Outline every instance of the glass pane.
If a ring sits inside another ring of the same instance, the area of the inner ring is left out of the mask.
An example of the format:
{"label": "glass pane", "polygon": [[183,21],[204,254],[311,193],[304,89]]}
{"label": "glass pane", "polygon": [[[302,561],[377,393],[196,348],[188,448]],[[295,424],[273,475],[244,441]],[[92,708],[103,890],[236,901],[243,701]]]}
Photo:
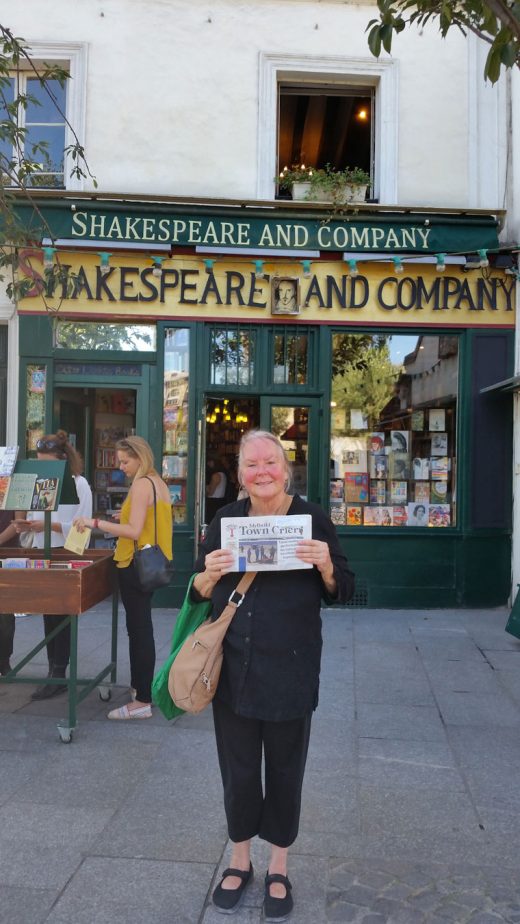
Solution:
{"label": "glass pane", "polygon": [[[8,118],[6,107],[14,101],[14,78],[2,78],[0,85],[0,119],[3,121]],[[9,130],[10,126],[5,127],[0,123],[0,155],[4,155],[6,158],[11,159],[13,154],[13,147],[12,140],[9,136]]]}
{"label": "glass pane", "polygon": [[214,329],[211,333],[210,344],[211,370],[210,379],[212,385],[252,385],[254,378],[254,343],[253,334],[235,327],[228,329]]}
{"label": "glass pane", "polygon": [[274,344],[273,384],[306,384],[308,380],[308,338],[306,334],[294,333],[275,334]]}
{"label": "glass pane", "polygon": [[189,329],[165,329],[164,356],[163,446],[162,474],[168,485],[172,501],[174,522],[183,523],[187,522],[186,499],[188,459],[189,385]]}
{"label": "glass pane", "polygon": [[[61,86],[58,80],[50,80],[45,83],[56,101],[56,105],[38,79],[30,76],[27,80],[27,95],[33,98],[36,102],[28,101],[26,112],[26,123],[64,123],[66,100],[66,92],[65,85]],[[60,116],[59,108],[64,115]]]}
{"label": "glass pane", "polygon": [[46,367],[42,365],[28,365],[26,375],[26,455],[36,452],[36,441],[45,435],[45,402],[46,380]]}
{"label": "glass pane", "polygon": [[[27,131],[25,145],[25,153],[27,158],[42,165],[42,173],[32,174],[30,186],[54,186],[58,184],[63,184],[64,162],[64,145],[65,131],[64,126],[57,126],[27,125]],[[34,144],[43,143],[47,146],[42,150],[34,150]]]}
{"label": "glass pane", "polygon": [[330,488],[331,516],[336,525],[364,526],[441,527],[456,525],[456,424],[458,381],[458,336],[363,335],[337,334],[333,336],[333,363],[331,419]]}
{"label": "glass pane", "polygon": [[156,348],[156,328],[154,324],[127,324],[104,322],[83,322],[56,320],[54,327],[54,346],[58,349],[124,351],[133,351],[154,352]]}
{"label": "glass pane", "polygon": [[279,438],[292,464],[292,485],[289,492],[296,493],[306,500],[308,489],[308,434],[309,408],[305,406],[280,406],[271,406],[271,422],[270,431]]}

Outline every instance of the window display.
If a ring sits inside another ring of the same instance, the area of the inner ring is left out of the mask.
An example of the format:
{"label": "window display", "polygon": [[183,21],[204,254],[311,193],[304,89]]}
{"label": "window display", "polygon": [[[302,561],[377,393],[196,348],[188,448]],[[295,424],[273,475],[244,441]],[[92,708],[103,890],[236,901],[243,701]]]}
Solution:
{"label": "window display", "polygon": [[458,365],[458,345],[455,337],[448,352],[443,347],[444,338],[437,336],[342,334],[333,334],[333,360],[330,463],[330,512],[334,524],[361,527],[444,527],[456,525],[456,424]]}
{"label": "window display", "polygon": [[165,330],[164,359],[163,449],[162,464],[162,475],[169,487],[172,504],[174,522],[183,523],[187,522],[186,494],[188,461],[189,359],[189,329],[181,329],[169,328]]}

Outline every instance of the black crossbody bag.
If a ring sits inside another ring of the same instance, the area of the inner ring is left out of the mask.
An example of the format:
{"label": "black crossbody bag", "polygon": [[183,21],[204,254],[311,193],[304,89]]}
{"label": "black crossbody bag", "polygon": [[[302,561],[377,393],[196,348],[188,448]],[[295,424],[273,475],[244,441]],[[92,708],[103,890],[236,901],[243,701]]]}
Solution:
{"label": "black crossbody bag", "polygon": [[157,507],[156,490],[153,480],[145,475],[151,483],[154,497],[153,505],[154,513],[154,545],[139,549],[136,541],[134,539],[134,557],[135,569],[141,588],[144,592],[151,592],[161,587],[169,584],[174,570],[173,561],[168,559],[158,544],[157,539]]}

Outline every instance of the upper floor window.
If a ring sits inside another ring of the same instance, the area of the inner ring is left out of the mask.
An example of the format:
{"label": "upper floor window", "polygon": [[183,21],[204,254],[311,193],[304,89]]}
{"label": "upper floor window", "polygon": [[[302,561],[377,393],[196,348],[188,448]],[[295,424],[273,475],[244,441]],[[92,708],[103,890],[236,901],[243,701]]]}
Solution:
{"label": "upper floor window", "polygon": [[[4,171],[9,173],[9,163],[17,164],[22,158],[38,163],[41,169],[26,178],[26,185],[33,187],[52,188],[63,188],[65,184],[64,179],[64,159],[65,137],[66,85],[61,85],[58,80],[52,79],[44,83],[31,72],[22,71],[10,78],[8,83],[0,89],[0,118],[9,120],[24,132],[19,138],[21,145],[13,144],[10,136],[0,138],[0,150]],[[16,99],[25,100],[13,112],[13,106]]]}
{"label": "upper floor window", "polygon": [[[375,98],[374,87],[362,86],[306,85],[279,83],[278,173],[295,166],[321,168],[329,165],[337,170],[358,167],[371,174],[373,165]],[[284,197],[283,191],[279,194]]]}
{"label": "upper floor window", "polygon": [[[81,177],[70,175],[74,165],[66,149],[77,142],[84,144],[85,79],[86,75],[86,47],[78,42],[68,45],[34,43],[30,50],[34,70],[28,61],[0,83],[0,120],[11,122],[19,131],[15,139],[8,128],[0,129],[0,169],[4,176],[4,185],[10,185],[9,174],[24,158],[39,165],[39,169],[23,178],[27,187],[80,189],[83,185]],[[71,77],[62,83],[56,78],[43,82],[38,75],[54,65],[58,65]]]}

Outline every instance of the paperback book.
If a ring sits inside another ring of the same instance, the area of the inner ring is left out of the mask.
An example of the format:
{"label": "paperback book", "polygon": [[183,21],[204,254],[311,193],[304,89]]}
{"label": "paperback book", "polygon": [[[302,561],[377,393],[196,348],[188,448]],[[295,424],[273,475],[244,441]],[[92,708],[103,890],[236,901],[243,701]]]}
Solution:
{"label": "paperback book", "polygon": [[369,478],[368,473],[345,473],[345,498],[348,503],[368,503],[369,495]]}
{"label": "paperback book", "polygon": [[37,477],[34,488],[29,510],[36,511],[49,511],[54,510],[57,504],[59,481],[59,477]]}
{"label": "paperback book", "polygon": [[370,480],[370,505],[382,505],[386,504],[386,483],[382,480]]}
{"label": "paperback book", "polygon": [[430,473],[430,458],[421,458],[417,457],[413,459],[412,465],[413,477],[414,479],[425,480],[429,479]]}
{"label": "paperback book", "polygon": [[431,504],[429,510],[429,526],[434,527],[445,527],[450,526],[450,504]]}
{"label": "paperback book", "polygon": [[419,481],[414,483],[414,501],[417,503],[430,503],[430,483],[426,481]]}
{"label": "paperback book", "polygon": [[363,507],[356,505],[347,505],[346,519],[347,525],[352,526],[361,526],[363,522]]}
{"label": "paperback book", "polygon": [[6,504],[9,487],[10,479],[8,476],[0,476],[0,510],[6,509]]}
{"label": "paperback book", "polygon": [[388,472],[388,457],[382,453],[377,455],[370,455],[369,460],[369,470],[370,478],[375,479],[386,479]]}
{"label": "paperback book", "polygon": [[18,446],[5,446],[0,448],[0,476],[8,476],[13,473],[17,459],[18,453]]}
{"label": "paperback book", "polygon": [[390,500],[391,504],[406,504],[408,499],[407,488],[408,490],[408,485],[407,481],[390,481]]}
{"label": "paperback book", "polygon": [[5,509],[25,511],[29,510],[31,505],[37,476],[32,473],[15,473],[11,476],[7,495]]}
{"label": "paperback book", "polygon": [[331,502],[330,513],[331,520],[334,525],[338,526],[345,525],[346,515],[346,507],[345,503],[341,502]]}
{"label": "paperback book", "polygon": [[432,481],[430,497],[431,502],[437,504],[445,504],[448,496],[448,486],[447,481],[442,481]]}
{"label": "paperback book", "polygon": [[447,480],[449,471],[449,458],[446,456],[437,456],[431,458],[431,476],[432,480]]}

